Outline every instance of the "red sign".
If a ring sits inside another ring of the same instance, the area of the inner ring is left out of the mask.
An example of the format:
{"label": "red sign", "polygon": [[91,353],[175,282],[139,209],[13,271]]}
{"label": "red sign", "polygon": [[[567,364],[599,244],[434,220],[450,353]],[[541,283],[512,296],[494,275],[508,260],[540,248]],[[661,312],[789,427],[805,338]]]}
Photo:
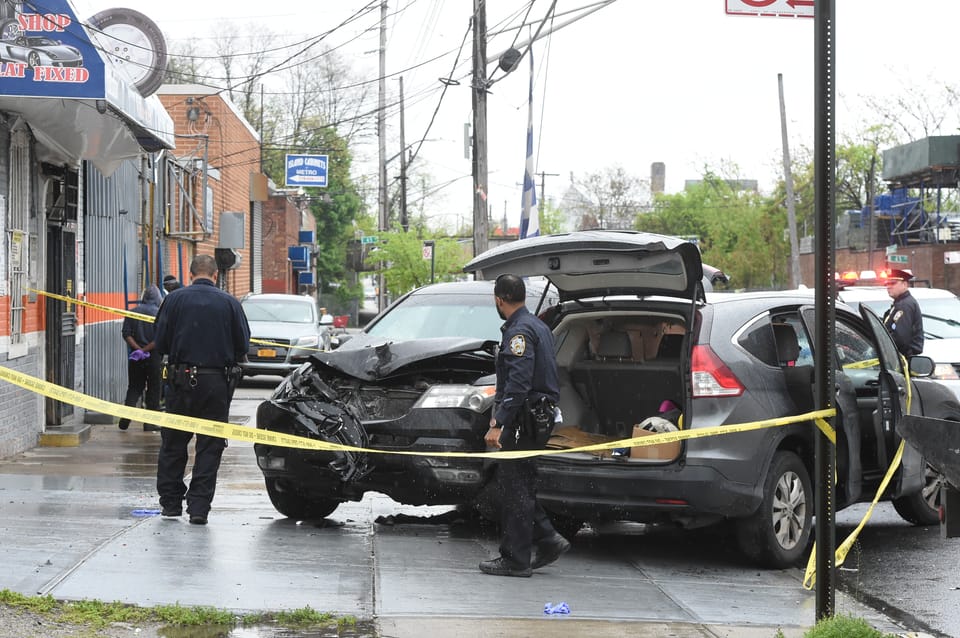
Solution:
{"label": "red sign", "polygon": [[726,6],[726,14],[731,15],[742,15],[788,17],[814,17],[814,10],[815,0],[725,0]]}

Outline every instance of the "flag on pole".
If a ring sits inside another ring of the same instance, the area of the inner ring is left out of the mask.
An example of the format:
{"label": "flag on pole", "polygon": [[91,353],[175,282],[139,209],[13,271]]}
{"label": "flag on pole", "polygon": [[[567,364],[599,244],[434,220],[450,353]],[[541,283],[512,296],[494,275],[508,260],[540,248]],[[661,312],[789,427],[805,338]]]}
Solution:
{"label": "flag on pole", "polygon": [[534,173],[535,169],[533,155],[533,101],[534,69],[532,47],[528,52],[530,60],[530,75],[528,105],[528,124],[526,142],[526,158],[522,197],[522,210],[520,226],[520,239],[537,236],[540,234]]}

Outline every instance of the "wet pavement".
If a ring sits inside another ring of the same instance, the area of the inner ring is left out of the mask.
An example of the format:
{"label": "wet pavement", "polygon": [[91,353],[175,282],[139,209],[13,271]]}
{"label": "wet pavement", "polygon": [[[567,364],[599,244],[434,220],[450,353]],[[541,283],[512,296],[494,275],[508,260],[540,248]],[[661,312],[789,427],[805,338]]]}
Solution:
{"label": "wet pavement", "polygon": [[[170,638],[352,636],[618,636],[628,633],[656,636],[773,637],[779,627],[786,638],[800,637],[814,623],[814,593],[802,589],[799,569],[771,571],[746,568],[737,553],[715,546],[716,539],[694,534],[651,534],[641,526],[578,536],[571,552],[530,579],[495,578],[479,573],[477,563],[496,554],[497,538],[490,531],[453,521],[430,524],[376,524],[378,517],[402,514],[427,517],[450,509],[405,507],[377,494],[342,506],[328,520],[300,523],[281,517],[268,501],[250,443],[231,441],[224,456],[209,526],[190,525],[185,518],[170,520],[156,516],[155,462],[160,436],[133,426],[125,433],[110,425],[97,425],[89,441],[75,448],[39,448],[0,462],[0,542],[4,555],[0,586],[27,595],[48,594],[60,600],[94,599],[148,606],[174,604],[223,608],[242,613],[310,608],[358,619],[359,625],[334,633],[298,632],[268,627],[233,629],[227,634],[165,633]],[[880,630],[897,634],[909,629],[838,591],[837,611],[863,617]],[[231,421],[250,424],[263,391],[241,387],[231,411]],[[563,602],[571,608],[568,616],[544,616],[544,604]]]}

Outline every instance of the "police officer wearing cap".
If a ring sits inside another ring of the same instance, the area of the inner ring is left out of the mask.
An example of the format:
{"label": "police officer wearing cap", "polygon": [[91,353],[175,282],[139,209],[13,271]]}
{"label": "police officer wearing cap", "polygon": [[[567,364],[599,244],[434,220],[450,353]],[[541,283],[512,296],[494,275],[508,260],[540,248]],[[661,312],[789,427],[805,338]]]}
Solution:
{"label": "police officer wearing cap", "polygon": [[[223,422],[227,422],[233,392],[241,377],[238,362],[245,358],[249,344],[250,332],[247,320],[240,304],[234,297],[216,286],[217,264],[211,255],[196,255],[190,266],[191,284],[168,296],[160,307],[155,324],[155,349],[168,357],[166,380],[169,385],[166,400],[167,412]],[[194,433],[163,427],[161,431],[161,446],[158,458],[157,487],[163,517],[180,517],[185,498],[190,524],[206,524],[215,490],[217,475],[226,441],[219,437],[196,434],[195,457],[189,489],[184,481],[189,443]]]}
{"label": "police officer wearing cap", "polygon": [[902,270],[891,270],[887,277],[885,283],[889,296],[893,299],[893,303],[884,315],[884,324],[891,335],[900,353],[908,357],[921,354],[924,342],[922,314],[918,303],[914,297],[910,294],[908,282],[915,277],[910,272]]}
{"label": "police officer wearing cap", "polygon": [[[494,289],[495,303],[499,316],[506,321],[501,328],[502,339],[496,362],[497,382],[493,416],[485,440],[489,447],[500,449],[530,449],[543,444],[526,438],[527,433],[521,430],[521,422],[531,405],[548,406],[552,425],[553,411],[559,396],[559,385],[552,333],[547,325],[527,310],[525,303],[526,290],[522,278],[512,274],[505,274],[497,278]],[[494,469],[500,506],[501,530],[500,557],[479,563],[480,571],[490,575],[529,577],[533,570],[552,563],[570,548],[570,543],[554,529],[547,515],[536,499],[537,462],[532,458],[499,461]]]}

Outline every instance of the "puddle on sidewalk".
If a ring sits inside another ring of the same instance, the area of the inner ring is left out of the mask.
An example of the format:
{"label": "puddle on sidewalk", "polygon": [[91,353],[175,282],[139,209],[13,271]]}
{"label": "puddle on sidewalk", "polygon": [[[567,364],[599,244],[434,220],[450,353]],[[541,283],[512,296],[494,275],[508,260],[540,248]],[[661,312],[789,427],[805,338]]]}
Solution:
{"label": "puddle on sidewalk", "polygon": [[217,626],[195,627],[168,627],[160,630],[158,634],[164,638],[378,638],[374,622],[364,621],[351,625],[338,626],[334,623],[328,626],[299,629],[295,628],[271,626],[231,627]]}

